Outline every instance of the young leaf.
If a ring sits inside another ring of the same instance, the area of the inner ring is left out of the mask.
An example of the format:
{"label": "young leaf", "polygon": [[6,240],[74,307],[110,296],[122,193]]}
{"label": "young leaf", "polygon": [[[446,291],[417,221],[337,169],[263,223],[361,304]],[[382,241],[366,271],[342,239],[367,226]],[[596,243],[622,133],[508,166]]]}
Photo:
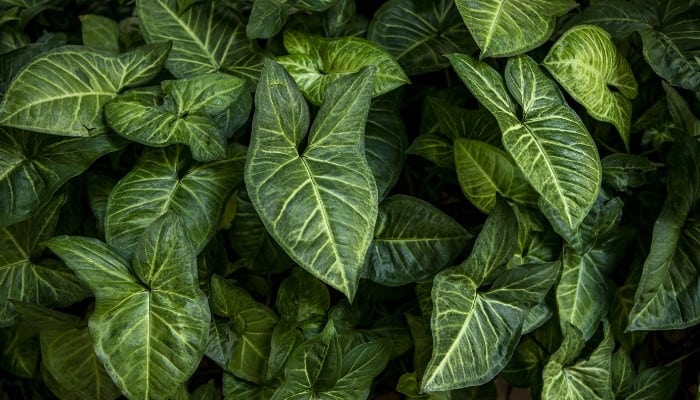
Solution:
{"label": "young leaf", "polygon": [[241,181],[245,150],[241,145],[234,145],[228,149],[227,159],[208,163],[193,163],[186,148],[178,146],[146,150],[135,168],[118,182],[110,195],[108,203],[105,232],[107,242],[127,257],[132,255],[141,234],[154,220],[170,211],[179,216],[194,247],[195,253],[199,253],[209,241],[216,231],[227,200],[233,190]]}
{"label": "young leaf", "polygon": [[81,173],[100,156],[123,147],[127,143],[114,135],[100,135],[89,138],[70,138],[39,134],[16,129],[0,127],[0,198],[6,199],[0,203],[0,226],[11,225],[27,219],[34,215],[37,209],[44,205],[63,184],[71,178]]}
{"label": "young leaf", "polygon": [[256,95],[256,110],[253,120],[253,129],[245,173],[246,186],[252,202],[269,232],[296,262],[320,279],[342,292],[350,299],[354,297],[367,250],[370,246],[377,214],[377,191],[373,176],[364,155],[364,127],[372,93],[373,69],[368,69],[339,81],[329,89],[324,103],[310,130],[307,147],[300,153],[297,147],[304,138],[309,122],[308,108],[293,80],[281,66],[271,61],[266,61]]}
{"label": "young leaf", "polygon": [[220,11],[221,9],[213,4],[195,3],[180,14],[177,10],[176,0],[137,0],[136,10],[140,20],[143,34],[147,42],[151,43],[166,40],[172,42],[172,49],[165,66],[176,78],[182,78],[220,71],[227,71],[239,77],[257,81],[262,62],[262,57],[255,42],[246,37],[243,24],[231,15]]}
{"label": "young leaf", "polygon": [[593,25],[579,25],[565,32],[552,47],[542,64],[572,97],[585,106],[588,113],[598,120],[612,123],[618,131],[627,149],[629,150],[632,107],[631,100],[637,96],[637,84],[629,64],[617,49],[610,35],[602,29]]}
{"label": "young leaf", "polygon": [[510,0],[455,0],[457,7],[465,23],[482,52],[480,58],[491,57],[505,57],[524,53],[544,43],[551,35],[555,26],[556,17],[563,15],[577,6],[577,2],[570,0],[533,0],[526,3]]}
{"label": "young leaf", "polygon": [[[188,145],[195,159],[203,162],[223,159],[227,155],[226,139],[245,122],[250,111],[251,100],[244,80],[224,74],[207,74],[192,78],[161,82],[162,93],[155,92],[146,92],[142,89],[135,89],[113,99],[105,105],[105,118],[110,127],[123,137],[148,145],[162,147],[171,144],[180,143]],[[232,111],[237,114],[234,118],[238,122],[231,126],[226,115]]]}
{"label": "young leaf", "polygon": [[465,51],[474,45],[462,20],[456,11],[454,2],[450,0],[433,0],[427,1],[405,0],[390,0],[383,4],[375,13],[369,28],[367,38],[380,46],[394,56],[408,75],[415,75],[440,70],[449,66],[449,61],[442,55],[458,51]]}
{"label": "young leaf", "polygon": [[601,183],[601,168],[596,145],[577,114],[567,105],[555,84],[543,73],[532,59],[527,56],[511,57],[506,67],[506,82],[509,90],[522,108],[522,119],[518,118],[515,104],[506,91],[503,81],[497,72],[491,66],[465,55],[453,54],[449,58],[459,76],[481,103],[496,117],[503,135],[502,139],[504,146],[514,159],[531,185],[540,195],[541,206],[544,210],[555,213],[573,230],[579,225],[594,203]]}
{"label": "young leaf", "polygon": [[285,31],[284,36],[285,47],[290,54],[286,56],[278,57],[277,61],[286,68],[308,100],[317,105],[324,103],[324,95],[331,84],[345,74],[356,72],[369,65],[374,65],[376,69],[373,85],[372,98],[381,95],[409,82],[405,74],[394,58],[372,42],[356,37],[333,38],[329,39],[299,32]]}
{"label": "young leaf", "polygon": [[386,286],[398,286],[428,279],[435,273],[450,264],[463,248],[471,235],[453,219],[428,203],[409,196],[397,195],[385,199],[380,205],[373,241],[367,259],[367,266],[362,276]]}
{"label": "young leaf", "polygon": [[114,97],[123,89],[127,87],[142,85],[150,80],[160,71],[171,47],[170,43],[159,43],[141,47],[126,53],[116,55],[80,46],[64,46],[50,51],[34,59],[15,75],[7,90],[0,106],[0,125],[64,136],[94,136],[107,131],[107,127],[103,119],[102,109],[105,103]]}
{"label": "young leaf", "polygon": [[210,313],[206,297],[199,288],[196,277],[196,256],[182,224],[174,214],[167,214],[153,223],[144,233],[137,247],[130,270],[125,259],[105,244],[94,239],[79,237],[56,237],[48,241],[48,247],[66,262],[73,271],[90,287],[96,298],[96,308],[89,320],[90,335],[95,339],[95,351],[116,384],[130,398],[166,399],[174,395],[178,385],[186,381],[197,367],[205,349],[209,329]]}

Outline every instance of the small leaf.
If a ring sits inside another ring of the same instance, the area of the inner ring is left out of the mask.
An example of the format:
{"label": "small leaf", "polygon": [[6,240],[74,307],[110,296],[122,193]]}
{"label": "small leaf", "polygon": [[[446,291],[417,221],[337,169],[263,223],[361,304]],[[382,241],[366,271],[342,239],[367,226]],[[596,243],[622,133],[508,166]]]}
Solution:
{"label": "small leaf", "polygon": [[552,47],[542,64],[575,100],[581,103],[592,116],[598,120],[612,123],[618,131],[627,149],[629,150],[632,107],[631,100],[637,96],[637,83],[627,61],[617,49],[609,34],[599,27],[592,25],[579,25],[565,32]]}
{"label": "small leaf", "polygon": [[160,71],[170,49],[170,43],[159,43],[141,47],[126,53],[116,55],[80,46],[65,46],[54,49],[34,59],[15,75],[6,92],[0,105],[0,125],[63,136],[94,136],[107,131],[107,127],[103,119],[102,108],[105,103],[117,95],[123,88],[141,85],[149,81]]}
{"label": "small leaf", "polygon": [[366,40],[354,37],[334,38],[325,38],[298,32],[284,31],[284,45],[290,55],[279,57],[276,60],[286,68],[308,100],[317,105],[324,103],[324,95],[329,86],[343,75],[359,71],[364,67],[373,65],[377,68],[373,85],[372,98],[381,95],[409,82],[405,74],[394,58],[375,44]]}

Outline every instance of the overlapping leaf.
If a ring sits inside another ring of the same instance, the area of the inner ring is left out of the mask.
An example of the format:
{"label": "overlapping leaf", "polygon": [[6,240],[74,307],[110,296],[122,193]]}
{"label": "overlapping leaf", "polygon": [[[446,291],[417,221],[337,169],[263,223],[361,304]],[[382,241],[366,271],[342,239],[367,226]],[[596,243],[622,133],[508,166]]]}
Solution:
{"label": "overlapping leaf", "polygon": [[[531,185],[540,195],[540,205],[545,213],[556,213],[572,231],[579,225],[594,203],[601,183],[601,167],[596,146],[580,118],[566,103],[555,84],[543,73],[532,59],[527,56],[521,56],[510,59],[506,67],[506,84],[495,70],[488,65],[468,56],[455,54],[448,56],[459,76],[481,103],[496,117],[503,135],[502,140],[505,148],[511,155]],[[506,85],[510,94],[515,98],[522,109],[522,118],[518,117],[516,104],[506,90]]]}
{"label": "overlapping leaf", "polygon": [[629,149],[632,107],[631,100],[637,96],[637,83],[626,59],[620,54],[610,36],[605,30],[593,25],[579,25],[565,32],[553,46],[543,62],[544,66],[567,91],[572,97],[585,106],[588,113],[598,120],[612,123],[617,129],[625,145]]}
{"label": "overlapping leaf", "polygon": [[117,97],[105,105],[105,117],[110,127],[122,136],[132,140],[152,146],[162,147],[170,144],[181,143],[189,146],[194,158],[199,161],[208,161],[219,160],[225,157],[227,152],[226,139],[245,122],[250,111],[251,99],[244,80],[224,74],[208,74],[186,79],[161,82],[161,90],[147,91],[143,89],[135,89]]}
{"label": "overlapping leaf", "polygon": [[290,54],[286,56],[278,57],[277,61],[284,66],[294,79],[306,98],[313,103],[319,105],[324,101],[324,95],[330,84],[344,75],[356,72],[362,68],[371,65],[376,67],[372,96],[379,96],[409,82],[405,74],[399,65],[391,55],[373,43],[363,39],[354,37],[332,38],[326,38],[293,31],[284,31],[284,44],[286,49]]}
{"label": "overlapping leaf", "polygon": [[114,97],[124,88],[146,84],[161,70],[170,49],[170,43],[156,43],[135,49],[127,53],[117,55],[80,46],[65,46],[49,51],[34,59],[15,75],[6,92],[0,107],[0,125],[64,136],[94,136],[106,131],[107,127],[103,119],[103,105]]}
{"label": "overlapping leaf", "polygon": [[133,253],[140,236],[152,222],[169,211],[175,212],[181,219],[197,254],[201,251],[218,228],[220,219],[227,201],[235,186],[241,183],[245,150],[238,144],[229,148],[225,159],[208,163],[193,163],[186,148],[178,146],[146,150],[135,168],[117,183],[109,197],[105,227],[106,240],[112,246],[128,257]]}
{"label": "overlapping leaf", "polygon": [[95,341],[95,351],[117,386],[130,398],[149,399],[167,399],[174,394],[179,384],[185,382],[197,367],[204,352],[209,331],[210,313],[206,297],[198,286],[196,274],[196,256],[182,224],[174,214],[168,214],[152,224],[144,233],[139,243],[130,268],[126,260],[114,250],[98,240],[80,237],[55,237],[48,242],[49,248],[66,262],[73,271],[90,287],[96,298],[95,310],[89,320],[90,334]]}
{"label": "overlapping leaf", "polygon": [[374,179],[364,155],[364,128],[373,87],[373,69],[367,69],[337,83],[329,89],[324,103],[310,130],[307,148],[300,152],[297,148],[306,135],[309,123],[309,112],[305,102],[292,79],[279,64],[266,62],[256,94],[256,110],[253,121],[253,130],[245,172],[246,187],[251,200],[268,231],[296,262],[320,279],[344,293],[350,300],[354,297],[366,253],[371,243],[377,212],[377,191]]}

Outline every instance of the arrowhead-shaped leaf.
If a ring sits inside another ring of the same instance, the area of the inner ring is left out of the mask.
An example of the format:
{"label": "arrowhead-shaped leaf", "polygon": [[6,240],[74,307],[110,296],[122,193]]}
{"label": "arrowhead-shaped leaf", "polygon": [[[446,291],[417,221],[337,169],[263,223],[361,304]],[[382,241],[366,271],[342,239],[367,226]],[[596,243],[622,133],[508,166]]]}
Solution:
{"label": "arrowhead-shaped leaf", "polygon": [[524,53],[544,43],[553,33],[557,16],[563,15],[578,5],[574,0],[535,0],[524,2],[516,0],[455,0],[457,7],[472,36],[482,50],[481,57],[500,57],[511,56]]}
{"label": "arrowhead-shaped leaf", "polygon": [[637,96],[637,84],[630,66],[625,58],[617,49],[610,35],[601,28],[593,25],[578,25],[563,34],[550,50],[542,64],[572,97],[582,104],[593,117],[601,121],[612,123],[617,129],[625,145],[629,149],[632,107],[631,100]]}
{"label": "arrowhead-shaped leaf", "polygon": [[71,178],[81,173],[100,156],[116,150],[125,145],[125,141],[113,135],[100,135],[90,138],[70,138],[47,135],[8,128],[0,128],[0,198],[7,199],[0,203],[0,226],[10,225],[25,220],[33,215],[37,209],[50,200],[55,191]]}
{"label": "arrowhead-shaped leaf", "polygon": [[372,42],[357,37],[329,38],[291,31],[284,31],[284,45],[290,55],[279,57],[276,60],[286,68],[308,100],[317,105],[324,103],[324,95],[330,85],[344,75],[356,72],[367,66],[374,65],[376,69],[372,93],[373,97],[381,95],[409,82],[404,72],[392,56]]}
{"label": "arrowhead-shaped leaf", "polygon": [[[555,83],[544,74],[533,60],[527,56],[511,57],[506,66],[506,83],[492,67],[469,56],[456,54],[448,56],[459,76],[474,95],[496,118],[503,134],[502,139],[505,148],[511,155],[531,185],[540,195],[541,207],[546,211],[550,209],[573,231],[579,225],[596,200],[601,182],[601,166],[596,146],[581,119],[566,103]],[[506,90],[506,84],[511,95],[515,98],[522,109],[522,117],[518,117],[517,106]]]}
{"label": "arrowhead-shaped leaf", "polygon": [[450,217],[427,202],[409,196],[397,195],[385,199],[380,205],[374,236],[367,260],[367,267],[362,276],[386,286],[398,286],[429,279],[433,274],[449,265],[464,247],[471,235],[460,225]]}
{"label": "arrowhead-shaped leaf", "polygon": [[122,256],[98,240],[80,237],[57,237],[48,241],[49,248],[66,262],[73,271],[90,287],[96,298],[95,310],[89,320],[90,335],[95,339],[95,351],[113,380],[128,397],[134,399],[168,399],[175,393],[179,384],[184,383],[196,369],[205,350],[209,330],[210,314],[206,296],[198,287],[196,272],[196,256],[179,217],[169,213],[152,224],[144,233],[135,253],[131,268]]}
{"label": "arrowhead-shaped leaf", "polygon": [[[244,80],[224,74],[207,74],[192,78],[161,82],[161,91],[146,92],[142,89],[135,89],[117,97],[105,105],[105,117],[109,126],[122,136],[147,145],[161,147],[171,144],[180,143],[188,145],[195,159],[199,161],[210,161],[223,159],[226,155],[226,139],[245,122],[250,111],[251,100]],[[231,118],[230,112],[237,114]],[[232,118],[234,124],[229,123]]]}
{"label": "arrowhead-shaped leaf", "polygon": [[164,148],[146,150],[135,168],[118,182],[110,195],[108,203],[105,232],[107,242],[127,257],[131,256],[142,233],[152,222],[170,210],[180,217],[197,254],[201,251],[217,230],[227,200],[234,189],[241,182],[245,151],[242,146],[236,145],[229,148],[227,158],[223,160],[206,163],[197,163],[192,161],[186,148],[182,146],[171,146]]}
{"label": "arrowhead-shaped leaf", "polygon": [[0,125],[64,136],[94,136],[106,131],[107,127],[103,119],[103,105],[126,87],[142,85],[152,79],[161,69],[170,49],[170,43],[159,43],[144,46],[123,54],[115,54],[78,46],[64,46],[50,51],[34,59],[15,75],[6,92],[0,105]]}
{"label": "arrowhead-shaped leaf", "polygon": [[368,69],[341,81],[331,87],[310,131],[307,148],[300,152],[298,146],[306,135],[309,123],[309,112],[305,102],[292,79],[280,65],[270,61],[265,64],[256,95],[256,110],[253,120],[253,129],[245,173],[246,187],[251,200],[268,231],[296,262],[320,279],[344,293],[350,299],[354,298],[367,250],[371,243],[377,212],[377,191],[374,179],[364,155],[364,127],[372,93],[373,69]]}
{"label": "arrowhead-shaped leaf", "polygon": [[228,71],[237,76],[257,81],[262,62],[262,56],[259,52],[256,43],[246,37],[242,22],[228,14],[219,11],[215,4],[195,3],[180,14],[175,0],[137,0],[136,7],[143,34],[147,42],[172,41],[172,49],[165,66],[176,77],[181,78],[221,71]]}

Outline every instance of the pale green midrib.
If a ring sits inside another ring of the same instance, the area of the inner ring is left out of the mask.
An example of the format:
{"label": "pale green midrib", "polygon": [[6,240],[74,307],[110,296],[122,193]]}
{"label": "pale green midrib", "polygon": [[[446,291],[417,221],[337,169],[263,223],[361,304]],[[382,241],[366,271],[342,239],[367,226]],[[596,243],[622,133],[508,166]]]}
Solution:
{"label": "pale green midrib", "polygon": [[505,4],[508,0],[500,0],[496,13],[495,13],[488,30],[487,34],[484,39],[484,47],[483,52],[487,52],[491,43],[494,34],[498,19],[499,19]]}
{"label": "pale green midrib", "polygon": [[438,237],[432,237],[424,238],[420,237],[406,238],[389,238],[375,237],[374,240],[375,243],[379,242],[383,243],[400,242],[417,242],[440,241],[448,241],[459,240],[470,236],[466,233],[463,235],[446,236]]}
{"label": "pale green midrib", "polygon": [[20,253],[25,259],[21,261],[27,261],[31,258],[30,257],[25,248],[16,240],[15,235],[11,232],[9,231],[8,227],[4,227],[0,228],[15,246]]}
{"label": "pale green midrib", "polygon": [[[498,193],[503,194],[502,192],[496,183],[487,172],[483,169],[481,165],[472,155],[471,149],[469,149],[462,145],[464,149],[464,154],[468,159],[472,161],[472,165],[476,167],[476,168],[486,180],[490,183],[492,188]],[[455,145],[455,156],[457,155],[456,151],[457,149]],[[459,177],[459,170],[458,175]],[[457,160],[454,161],[457,162]]]}
{"label": "pale green midrib", "polygon": [[3,170],[0,174],[0,182],[4,180],[9,175],[17,169],[24,165],[27,160],[26,159],[22,159],[15,162],[17,163],[7,165],[7,164],[2,166],[7,168]]}
{"label": "pale green midrib", "polygon": [[[29,103],[18,109],[10,114],[7,114],[1,121],[6,121],[27,109],[41,104],[63,99],[77,97],[81,98],[93,96],[97,97],[106,96],[112,97],[116,96],[116,92],[111,92],[94,91],[90,92],[74,92],[59,96],[54,96]],[[21,125],[24,126],[32,126],[30,125]]]}

